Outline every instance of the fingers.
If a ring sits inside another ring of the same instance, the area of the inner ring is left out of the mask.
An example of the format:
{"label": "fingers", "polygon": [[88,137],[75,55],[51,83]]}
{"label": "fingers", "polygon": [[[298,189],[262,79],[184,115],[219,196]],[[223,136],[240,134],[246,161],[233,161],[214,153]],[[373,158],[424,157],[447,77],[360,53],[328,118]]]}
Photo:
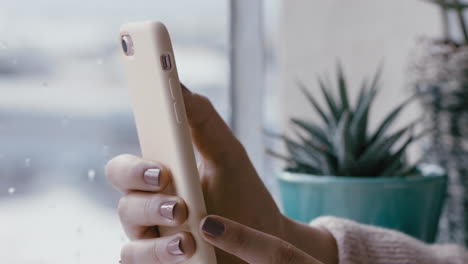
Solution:
{"label": "fingers", "polygon": [[192,236],[188,233],[181,233],[170,236],[153,239],[149,239],[130,242],[122,248],[121,255],[121,264],[155,264],[182,263],[191,257],[195,251],[195,244]]}
{"label": "fingers", "polygon": [[135,156],[127,154],[123,154],[114,158],[107,163],[105,170],[105,174],[108,182],[120,191],[125,193],[132,190],[148,191],[157,192],[163,190],[170,181],[170,172],[160,163],[153,161],[145,160]]}
{"label": "fingers", "polygon": [[121,198],[119,202],[118,209],[119,216],[125,231],[130,239],[141,239],[154,234],[148,234],[148,228],[155,226],[180,226],[187,218],[187,208],[185,202],[180,198],[163,194],[144,192],[130,192]]}
{"label": "fingers", "polygon": [[192,139],[197,148],[204,158],[213,161],[222,163],[236,161],[242,155],[246,156],[242,146],[238,140],[235,137],[228,126],[219,115],[209,100],[205,97],[191,92],[182,84],[181,84],[187,115],[192,131]]}
{"label": "fingers", "polygon": [[208,216],[202,222],[200,227],[202,236],[209,243],[229,253],[234,255],[247,262],[253,264],[278,264],[282,263],[295,264],[319,264],[320,262],[290,244],[275,237],[250,228],[224,218],[217,216]]}

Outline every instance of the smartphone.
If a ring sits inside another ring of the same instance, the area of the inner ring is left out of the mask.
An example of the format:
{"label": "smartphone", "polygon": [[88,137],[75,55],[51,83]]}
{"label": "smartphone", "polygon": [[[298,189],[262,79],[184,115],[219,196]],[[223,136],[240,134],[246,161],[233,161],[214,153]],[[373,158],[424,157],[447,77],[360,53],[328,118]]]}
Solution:
{"label": "smartphone", "polygon": [[206,215],[206,209],[189,128],[173,50],[169,34],[166,28],[161,22],[155,21],[127,23],[120,28],[121,53],[128,82],[129,92],[141,150],[143,158],[158,161],[164,164],[172,172],[172,184],[167,193],[181,197],[185,202],[189,211],[187,220],[181,227],[159,227],[159,231],[162,237],[182,231],[190,232],[194,237],[196,245],[196,252],[186,264],[216,264],[216,257],[213,247],[204,241],[199,234],[198,228],[201,221]]}

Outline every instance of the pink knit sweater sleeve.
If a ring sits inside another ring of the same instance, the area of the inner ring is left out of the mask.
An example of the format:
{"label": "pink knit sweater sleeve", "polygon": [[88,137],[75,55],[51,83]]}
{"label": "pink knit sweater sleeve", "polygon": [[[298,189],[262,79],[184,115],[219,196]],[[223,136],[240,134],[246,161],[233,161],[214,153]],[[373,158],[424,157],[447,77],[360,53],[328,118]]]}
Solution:
{"label": "pink knit sweater sleeve", "polygon": [[320,217],[313,221],[310,225],[327,229],[336,238],[339,254],[339,264],[468,264],[468,251],[461,247],[456,245],[429,245],[397,231],[366,225],[356,223],[352,221],[331,217]]}

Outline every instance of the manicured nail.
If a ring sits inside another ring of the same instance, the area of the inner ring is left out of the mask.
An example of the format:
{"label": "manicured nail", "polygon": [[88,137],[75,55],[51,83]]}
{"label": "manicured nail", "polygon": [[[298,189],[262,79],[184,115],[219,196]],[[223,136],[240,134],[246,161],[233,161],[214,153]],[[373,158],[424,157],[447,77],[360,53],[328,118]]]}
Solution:
{"label": "manicured nail", "polygon": [[162,216],[168,219],[173,220],[174,218],[174,209],[177,203],[177,201],[171,201],[169,202],[163,203],[160,207],[159,211]]}
{"label": "manicured nail", "polygon": [[144,180],[147,184],[152,185],[159,186],[159,178],[160,172],[161,170],[157,168],[153,169],[149,169],[144,172]]}
{"label": "manicured nail", "polygon": [[213,218],[209,217],[207,217],[204,222],[202,226],[202,231],[207,234],[211,236],[216,237],[220,236],[224,233],[225,229],[225,228],[224,224]]}
{"label": "manicured nail", "polygon": [[167,248],[168,252],[173,255],[183,255],[184,253],[182,246],[181,239],[182,238],[177,238],[172,241],[168,243]]}

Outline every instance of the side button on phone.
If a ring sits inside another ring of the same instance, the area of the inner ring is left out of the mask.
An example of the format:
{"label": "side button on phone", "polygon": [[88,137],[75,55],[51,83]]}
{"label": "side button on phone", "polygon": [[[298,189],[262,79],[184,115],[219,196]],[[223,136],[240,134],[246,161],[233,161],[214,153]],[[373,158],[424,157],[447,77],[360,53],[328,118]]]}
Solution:
{"label": "side button on phone", "polygon": [[169,79],[169,87],[172,99],[175,99],[174,91],[175,87],[174,83],[174,79],[170,78],[172,79]]}
{"label": "side button on phone", "polygon": [[177,106],[177,105],[174,101],[173,105],[175,118],[177,122],[177,123],[181,123],[181,121],[178,113]]}

